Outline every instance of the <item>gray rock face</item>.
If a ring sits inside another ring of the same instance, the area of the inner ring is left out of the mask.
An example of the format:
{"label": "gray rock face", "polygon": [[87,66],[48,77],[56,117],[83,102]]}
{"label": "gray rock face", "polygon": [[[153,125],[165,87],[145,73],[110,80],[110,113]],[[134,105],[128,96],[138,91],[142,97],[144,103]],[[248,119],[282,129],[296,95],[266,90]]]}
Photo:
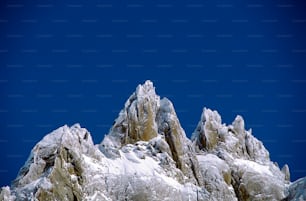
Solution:
{"label": "gray rock face", "polygon": [[196,149],[201,150],[205,152],[212,153],[225,160],[230,160],[234,158],[241,158],[258,162],[258,163],[265,164],[270,162],[269,156],[269,152],[264,148],[263,144],[252,135],[251,131],[246,131],[244,127],[244,121],[242,117],[238,115],[233,122],[232,125],[227,126],[224,124],[222,124],[221,117],[217,111],[213,111],[209,109],[204,108],[201,118],[196,129],[193,134],[191,139],[196,144]]}
{"label": "gray rock face", "polygon": [[158,112],[157,117],[158,133],[164,137],[169,146],[171,151],[171,155],[173,159],[176,163],[177,168],[179,168],[183,173],[185,175],[189,178],[192,183],[197,184],[201,186],[203,185],[203,179],[201,174],[199,170],[199,165],[192,147],[191,143],[189,139],[187,139],[186,135],[180,124],[175,112],[174,108],[172,104],[167,98],[163,98],[160,103],[161,106]]}
{"label": "gray rock face", "polygon": [[289,188],[289,195],[287,199],[285,200],[290,200],[299,201],[306,200],[306,177],[299,179],[291,184]]}
{"label": "gray rock face", "polygon": [[29,157],[10,187],[2,187],[0,194],[0,200],[12,201],[17,200],[101,200],[110,201],[132,200],[136,201],[176,200],[182,201],[191,200],[209,200],[213,201],[222,200],[234,201],[255,200],[305,200],[306,183],[304,178],[291,184],[289,168],[286,164],[281,170],[269,159],[269,153],[260,141],[255,138],[250,131],[246,131],[243,118],[238,115],[231,125],[222,124],[221,117],[216,111],[204,109],[200,122],[192,136],[192,140],[188,139],[178,120],[172,103],[166,98],[161,99],[155,92],[152,82],[146,81],[143,85],[139,85],[134,93],[128,99],[111,129],[100,144],[94,146],[90,133],[84,128],[77,124],[71,127],[65,126],[59,128],[46,136],[33,148]]}
{"label": "gray rock face", "polygon": [[204,185],[207,190],[209,193],[209,200],[215,200],[213,201],[222,200],[228,200],[237,201],[236,195],[234,189],[231,184],[232,177],[231,176],[231,170],[227,163],[215,155],[211,154],[198,154],[197,157],[198,160],[200,165],[201,172],[203,176],[204,180]]}
{"label": "gray rock face", "polygon": [[[273,163],[269,160],[269,153],[265,148],[262,143],[253,136],[250,131],[246,131],[244,127],[244,121],[241,116],[237,116],[231,125],[222,124],[220,115],[215,111],[204,108],[201,119],[192,137],[192,140],[198,153],[203,155],[201,160],[205,160],[207,164],[213,165],[201,165],[202,171],[207,172],[206,175],[210,176],[204,176],[204,180],[211,192],[216,192],[220,191],[220,185],[223,193],[227,192],[228,197],[223,196],[220,200],[234,200],[234,197],[239,200],[283,200],[288,196],[289,174],[289,169],[287,165],[281,170]],[[213,171],[213,166],[218,167],[221,163],[224,168],[217,168]],[[211,175],[215,175],[215,182],[212,182]],[[235,191],[229,191],[227,184]],[[219,173],[216,169],[221,169],[225,171]]]}
{"label": "gray rock face", "polygon": [[84,180],[83,175],[84,168],[82,162],[82,155],[86,155],[95,158],[99,159],[99,151],[94,146],[89,132],[85,129],[79,128],[81,127],[77,124],[71,127],[64,126],[54,131],[50,134],[44,137],[33,149],[27,161],[24,166],[20,171],[15,181],[13,181],[12,188],[15,196],[17,200],[30,200],[31,196],[39,200],[81,200],[83,195],[82,188]]}

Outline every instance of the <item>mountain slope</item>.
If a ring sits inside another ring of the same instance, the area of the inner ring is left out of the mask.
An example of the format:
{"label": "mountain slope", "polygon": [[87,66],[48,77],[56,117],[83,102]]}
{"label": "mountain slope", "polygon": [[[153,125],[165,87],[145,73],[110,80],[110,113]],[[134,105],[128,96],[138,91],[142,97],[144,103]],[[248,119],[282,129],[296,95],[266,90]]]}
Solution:
{"label": "mountain slope", "polygon": [[269,154],[261,142],[254,137],[250,131],[245,131],[243,118],[238,116],[231,125],[222,124],[220,115],[216,112],[205,108],[191,139],[188,139],[177,117],[172,103],[166,98],[161,99],[156,93],[152,82],[146,81],[143,85],[139,85],[134,93],[129,97],[110,130],[99,145],[94,145],[89,132],[77,124],[70,127],[66,126],[61,127],[46,136],[33,148],[29,157],[10,187],[3,187],[0,194],[0,200],[165,200],[287,200],[305,199],[305,178],[290,184],[290,175],[288,166],[284,166],[281,171],[277,165],[270,161]]}

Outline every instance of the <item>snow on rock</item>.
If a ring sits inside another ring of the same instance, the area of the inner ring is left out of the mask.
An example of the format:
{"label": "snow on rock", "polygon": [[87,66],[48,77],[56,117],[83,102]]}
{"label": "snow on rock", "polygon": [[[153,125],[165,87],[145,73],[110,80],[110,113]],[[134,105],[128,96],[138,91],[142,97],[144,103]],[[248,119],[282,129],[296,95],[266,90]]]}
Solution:
{"label": "snow on rock", "polygon": [[239,168],[243,170],[241,171],[246,171],[251,170],[249,171],[257,172],[259,174],[263,174],[267,175],[272,176],[272,172],[269,170],[269,166],[262,165],[252,161],[241,159],[235,159],[233,165],[233,166],[237,166]]}
{"label": "snow on rock", "polygon": [[287,186],[285,181],[284,176],[272,163],[269,165],[264,165],[257,163],[253,161],[242,159],[235,159],[232,168],[233,185],[239,198],[245,200],[280,200],[285,199],[288,194],[287,190]]}
{"label": "snow on rock", "polygon": [[[84,166],[87,169],[91,169],[91,172],[84,173],[84,179],[86,184],[84,189],[85,197],[89,200],[97,196],[104,201],[105,197],[111,200],[187,200],[187,194],[191,199],[195,199],[198,195],[198,200],[205,200],[207,194],[205,190],[200,187],[188,182],[183,184],[178,181],[178,178],[186,179],[180,170],[176,168],[175,163],[167,153],[160,152],[153,147],[153,141],[158,141],[158,139],[154,139],[149,142],[140,141],[135,144],[128,144],[124,146],[119,150],[120,154],[120,158],[110,158],[106,157],[101,161],[94,160],[87,156],[83,156]],[[96,190],[101,193],[97,195]]]}
{"label": "snow on rock", "polygon": [[[138,85],[135,92],[131,95],[127,101],[126,101],[124,109],[120,111],[119,115],[111,129],[107,137],[111,139],[101,143],[101,147],[106,146],[113,146],[114,148],[118,148],[125,144],[134,143],[140,140],[147,141],[157,136],[157,126],[155,120],[157,112],[160,102],[160,97],[155,93],[155,89],[151,81],[147,81],[142,85]],[[108,144],[110,140],[112,144]]]}
{"label": "snow on rock", "polygon": [[287,200],[302,201],[306,200],[306,177],[302,178],[301,178],[291,184],[289,188],[289,195],[287,199]]}
{"label": "snow on rock", "polygon": [[[155,92],[155,89],[151,81],[146,81],[143,85],[139,85],[134,92],[125,103],[125,107],[120,111],[119,115],[109,133],[99,145],[100,150],[108,157],[113,158],[120,158],[120,152],[118,152],[118,148],[122,148],[124,145],[136,143],[138,141],[149,141],[157,137],[162,138],[163,145],[160,150],[169,154],[175,162],[177,168],[181,170],[182,174],[187,177],[189,182],[196,184],[202,185],[202,178],[195,155],[192,150],[192,146],[190,141],[186,136],[185,132],[181,126],[176,114],[172,102],[166,98],[161,99]],[[180,182],[184,182],[187,181],[184,177],[179,177]]]}
{"label": "snow on rock", "polygon": [[0,200],[7,201],[12,201],[16,200],[16,197],[15,196],[11,194],[11,191],[9,186],[6,186],[1,188],[0,196]]}
{"label": "snow on rock", "polygon": [[78,124],[69,127],[65,125],[47,135],[33,147],[29,157],[10,187],[2,187],[0,193],[0,201],[31,200],[83,200],[122,201],[126,200],[139,201],[175,200],[182,201],[193,200],[226,201],[287,200],[305,200],[306,182],[305,178],[291,184],[289,168],[286,164],[281,171],[278,166],[270,161],[269,153],[260,141],[253,136],[251,130],[245,130],[245,123],[242,117],[238,115],[231,125],[224,124],[218,112],[204,108],[200,121],[192,136],[192,140],[188,139],[178,119],[171,101],[166,98],[161,99],[156,93],[152,81],[146,81],[143,85],[139,85],[126,102],[124,107],[120,112],[109,132],[100,144],[94,146],[90,133]]}
{"label": "snow on rock", "polygon": [[219,129],[221,131],[223,126],[221,123],[221,118],[217,111],[213,111],[209,109],[204,108],[204,110],[201,117],[201,121],[199,122],[195,132],[194,133],[191,140],[195,140],[197,145],[200,149],[211,150],[217,145],[218,139],[218,133]]}
{"label": "snow on rock", "polygon": [[[286,165],[282,172],[274,163],[270,161],[269,154],[261,142],[252,135],[251,131],[245,130],[245,123],[242,117],[238,115],[231,125],[222,124],[221,118],[217,111],[213,111],[209,109],[204,108],[203,113],[196,129],[193,134],[192,139],[196,150],[202,157],[197,159],[202,162],[204,157],[205,163],[200,162],[200,169],[205,172],[204,177],[206,188],[211,189],[211,194],[218,193],[212,197],[223,195],[233,195],[234,190],[235,196],[238,200],[280,200],[285,199],[288,194],[288,180],[289,170]],[[233,191],[229,191],[225,187],[225,183],[229,183],[232,187]],[[226,177],[216,170],[220,169],[228,173]],[[217,190],[216,185],[221,187],[221,193]],[[220,164],[226,164],[228,167],[220,167]],[[223,198],[221,199],[229,200],[233,198]]]}
{"label": "snow on rock", "polygon": [[170,148],[172,157],[175,162],[177,167],[189,178],[191,182],[199,185],[203,185],[202,180],[202,176],[199,170],[199,166],[190,141],[186,136],[185,132],[181,126],[177,117],[172,103],[166,98],[163,98],[160,103],[161,106],[157,115],[158,133],[164,137]]}
{"label": "snow on rock", "polygon": [[285,176],[285,180],[289,182],[290,182],[290,174],[289,167],[286,163],[282,168],[281,170],[282,172]]}
{"label": "snow on rock", "polygon": [[265,148],[262,143],[253,136],[250,131],[246,131],[244,127],[244,121],[242,117],[238,115],[233,122],[232,125],[227,126],[224,124],[222,124],[221,117],[217,111],[213,111],[209,109],[204,108],[202,115],[197,127],[192,136],[192,141],[195,143],[196,149],[207,151],[207,152],[216,154],[220,157],[226,160],[230,160],[232,158],[242,158],[252,160],[262,164],[269,163],[269,152]]}
{"label": "snow on rock", "polygon": [[205,187],[210,193],[209,196],[209,200],[230,200],[234,201],[237,200],[233,187],[231,185],[231,170],[227,163],[215,155],[211,154],[205,154],[207,155],[198,154],[197,158],[199,162],[201,171],[204,179]]}
{"label": "snow on rock", "polygon": [[[12,191],[17,200],[30,199],[48,200],[49,199],[70,200],[75,198],[79,200],[82,196],[81,188],[83,180],[82,179],[82,171],[84,171],[81,162],[82,154],[90,155],[93,158],[99,159],[102,155],[98,149],[94,146],[89,132],[85,129],[81,128],[79,124],[76,124],[71,127],[63,126],[47,135],[38,143],[34,147],[27,161],[20,171],[15,181],[13,181],[12,187]],[[73,179],[72,175],[76,176]]]}

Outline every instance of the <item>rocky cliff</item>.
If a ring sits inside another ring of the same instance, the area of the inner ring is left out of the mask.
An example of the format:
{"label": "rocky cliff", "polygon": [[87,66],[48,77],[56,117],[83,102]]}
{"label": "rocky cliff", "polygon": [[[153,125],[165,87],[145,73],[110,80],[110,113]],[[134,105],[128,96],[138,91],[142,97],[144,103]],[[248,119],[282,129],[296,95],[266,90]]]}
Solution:
{"label": "rocky cliff", "polygon": [[215,200],[262,200],[306,200],[306,179],[301,179],[291,184],[289,169],[287,164],[281,169],[269,159],[269,153],[261,142],[253,136],[251,130],[245,130],[243,117],[237,116],[231,125],[222,124],[221,116],[215,111],[204,108],[201,118],[190,140],[186,135],[177,117],[172,102],[165,98],[161,99],[155,92],[152,82],[146,81],[143,85],[139,85],[134,93],[129,97],[110,130],[99,145],[94,145],[89,132],[78,124],[69,127],[64,126],[45,136],[32,150],[28,159],[11,185],[1,189],[0,200],[126,200]]}

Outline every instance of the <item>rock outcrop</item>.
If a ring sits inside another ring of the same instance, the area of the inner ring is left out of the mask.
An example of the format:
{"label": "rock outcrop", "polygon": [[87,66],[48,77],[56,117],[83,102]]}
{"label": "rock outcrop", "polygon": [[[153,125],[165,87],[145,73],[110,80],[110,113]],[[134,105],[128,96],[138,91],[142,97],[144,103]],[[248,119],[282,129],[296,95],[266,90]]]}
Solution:
{"label": "rock outcrop", "polygon": [[222,124],[221,116],[217,112],[205,108],[198,125],[193,134],[191,140],[188,139],[177,117],[172,103],[166,98],[161,99],[155,92],[152,82],[146,81],[143,85],[139,85],[134,93],[129,97],[110,130],[99,145],[94,145],[89,132],[78,124],[69,127],[64,126],[47,135],[33,148],[29,157],[10,187],[2,187],[0,194],[0,200],[104,200],[108,201],[115,200],[155,200],[209,200],[213,201],[222,200],[234,201],[261,200],[305,200],[306,183],[305,178],[290,184],[290,174],[287,164],[281,169],[270,160],[269,153],[260,141],[253,136],[250,130],[245,130],[244,119],[238,115],[231,125]]}
{"label": "rock outcrop", "polygon": [[289,188],[289,195],[286,200],[286,201],[293,200],[295,201],[306,200],[306,177],[299,179],[291,184]]}
{"label": "rock outcrop", "polygon": [[120,113],[109,133],[101,143],[100,148],[102,152],[109,156],[119,148],[127,144],[132,144],[138,141],[149,141],[157,137],[159,138],[160,142],[164,147],[159,149],[168,154],[175,162],[177,168],[184,174],[180,177],[184,180],[185,175],[188,179],[187,181],[202,186],[202,177],[198,167],[199,167],[194,151],[192,149],[191,142],[187,137],[179,122],[172,104],[167,98],[160,99],[160,97],[155,93],[155,89],[152,82],[146,81],[143,85],[139,85],[136,90],[125,103],[125,107]]}
{"label": "rock outcrop", "polygon": [[[152,82],[148,81],[143,84],[144,85],[140,85],[136,88],[136,92],[133,93],[125,103],[125,107],[121,110],[118,117],[115,121],[109,133],[105,138],[110,138],[112,143],[111,147],[119,148],[127,144],[132,144],[138,141],[148,141],[153,138],[157,136],[157,128],[156,119],[157,113],[160,107],[160,97],[156,95]],[[102,142],[102,146],[106,144],[106,139]]]}
{"label": "rock outcrop", "polygon": [[89,133],[86,129],[80,128],[80,125],[77,124],[71,127],[64,126],[54,131],[42,139],[33,149],[25,165],[21,168],[17,178],[12,184],[12,189],[14,189],[14,195],[17,200],[27,200],[33,197],[39,200],[81,200],[83,196],[83,187],[84,181],[83,172],[85,171],[83,161],[83,155],[94,158],[98,160],[101,159],[99,152],[95,147]]}
{"label": "rock outcrop", "polygon": [[[237,116],[231,125],[222,124],[221,117],[217,111],[213,111],[205,108],[204,109],[201,119],[192,137],[192,140],[198,153],[198,160],[207,162],[205,166],[204,162],[201,163],[202,172],[206,172],[204,179],[206,185],[210,192],[217,192],[220,187],[224,189],[223,192],[227,192],[226,185],[230,185],[234,190],[227,193],[228,196],[220,199],[234,200],[235,196],[237,200],[283,200],[288,196],[289,174],[289,167],[285,165],[282,172],[274,163],[270,161],[269,154],[261,142],[252,135],[251,130],[246,132],[243,117]],[[213,180],[210,176],[215,175]],[[218,168],[219,166],[223,166],[223,168]],[[221,173],[219,169],[223,170]],[[227,197],[231,195],[230,199]],[[215,183],[221,183],[218,185]]]}

